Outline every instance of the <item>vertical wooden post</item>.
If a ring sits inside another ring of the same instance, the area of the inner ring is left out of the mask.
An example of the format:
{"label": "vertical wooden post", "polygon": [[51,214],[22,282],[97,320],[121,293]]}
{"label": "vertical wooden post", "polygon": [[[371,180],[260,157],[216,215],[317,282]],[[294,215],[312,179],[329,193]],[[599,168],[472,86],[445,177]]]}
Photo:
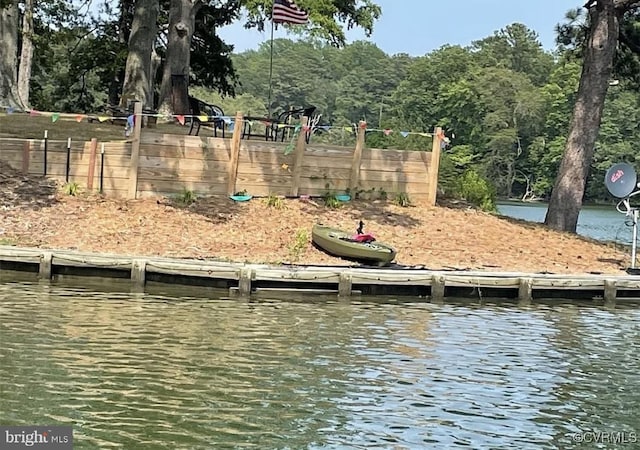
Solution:
{"label": "vertical wooden post", "polygon": [[48,130],[44,130],[43,149],[44,153],[43,154],[43,175],[46,176],[47,174],[47,166],[48,160],[47,162],[48,150]]}
{"label": "vertical wooden post", "polygon": [[302,171],[302,166],[306,149],[306,133],[305,128],[309,123],[309,117],[303,116],[300,123],[300,128],[294,152],[294,162],[291,189],[291,196],[296,197],[298,196],[300,180]]}
{"label": "vertical wooden post", "polygon": [[71,143],[72,139],[70,136],[67,141],[66,156],[65,175],[65,179],[68,184],[69,182],[70,175],[71,153]]}
{"label": "vertical wooden post", "polygon": [[51,279],[52,275],[52,264],[53,254],[50,252],[43,252],[40,256],[39,272],[38,277],[44,279]]}
{"label": "vertical wooden post", "polygon": [[142,114],[142,102],[135,102],[134,107],[134,127],[132,141],[132,151],[129,168],[129,185],[128,194],[129,198],[135,199],[137,196],[137,187],[141,136]]}
{"label": "vertical wooden post", "polygon": [[87,179],[87,188],[89,191],[93,189],[93,183],[95,170],[97,151],[97,139],[92,137],[90,144],[90,148],[89,163]]}
{"label": "vertical wooden post", "polygon": [[253,269],[249,268],[244,268],[240,270],[239,284],[238,288],[238,292],[241,297],[246,297],[250,296],[252,288],[251,286],[253,277]]}
{"label": "vertical wooden post", "polygon": [[230,196],[235,193],[236,184],[238,167],[239,163],[240,143],[242,135],[243,121],[244,121],[242,112],[238,111],[236,114],[231,142],[231,152],[228,169],[228,180],[227,191]]}
{"label": "vertical wooden post", "polygon": [[134,286],[141,287],[145,285],[146,277],[146,260],[133,260],[131,270],[131,280]]}
{"label": "vertical wooden post", "polygon": [[529,278],[521,278],[519,281],[518,297],[520,305],[525,306],[523,305],[528,305],[532,302],[533,296],[533,279]]}
{"label": "vertical wooden post", "polygon": [[362,155],[365,144],[366,122],[360,120],[357,132],[357,141],[352,160],[351,174],[350,179],[349,188],[353,196],[356,191],[359,183]]}
{"label": "vertical wooden post", "polygon": [[446,280],[445,276],[441,275],[433,275],[431,282],[431,296],[432,302],[436,303],[440,303],[444,302]]}
{"label": "vertical wooden post", "polygon": [[23,145],[22,164],[22,168],[21,166],[22,171],[25,175],[29,173],[30,153],[32,144],[32,140],[25,140]]}
{"label": "vertical wooden post", "polygon": [[338,297],[347,297],[351,296],[352,292],[352,275],[346,271],[344,271],[339,274]]}
{"label": "vertical wooden post", "polygon": [[428,174],[428,184],[429,188],[428,197],[428,201],[430,205],[435,206],[436,202],[438,182],[438,178],[440,159],[442,136],[442,127],[436,127],[433,134],[433,141],[430,164]]}
{"label": "vertical wooden post", "polygon": [[617,291],[616,280],[612,279],[609,279],[604,281],[604,297],[605,305],[610,306],[614,306],[616,301]]}

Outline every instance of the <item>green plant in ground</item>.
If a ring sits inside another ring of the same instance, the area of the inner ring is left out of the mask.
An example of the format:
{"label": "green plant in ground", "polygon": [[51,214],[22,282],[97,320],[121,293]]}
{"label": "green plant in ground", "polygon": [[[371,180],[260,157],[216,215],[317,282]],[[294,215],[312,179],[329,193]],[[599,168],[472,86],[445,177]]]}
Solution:
{"label": "green plant in ground", "polygon": [[12,239],[8,238],[0,238],[0,245],[4,245],[11,246],[15,245],[16,242]]}
{"label": "green plant in ground", "polygon": [[265,203],[267,207],[271,207],[277,209],[282,209],[285,207],[284,203],[283,198],[279,196],[272,193],[270,193],[268,197],[265,199]]}
{"label": "green plant in ground", "polygon": [[467,170],[458,182],[457,190],[457,194],[462,198],[485,211],[492,212],[496,212],[496,203],[495,199],[496,195],[494,188],[483,178],[478,173],[473,170]]}
{"label": "green plant in ground", "polygon": [[303,252],[307,246],[309,241],[309,235],[307,229],[300,229],[296,232],[293,243],[289,247],[289,251],[290,261],[293,263],[297,262],[300,258]]}
{"label": "green plant in ground", "polygon": [[192,190],[190,190],[185,187],[179,195],[178,197],[178,201],[183,204],[185,205],[189,205],[195,202],[197,198],[195,194]]}
{"label": "green plant in ground", "polygon": [[70,183],[66,183],[63,187],[63,191],[66,195],[75,196],[79,193],[79,184],[76,182],[68,182]]}
{"label": "green plant in ground", "polygon": [[411,206],[411,201],[408,194],[404,192],[402,192],[396,194],[394,201],[398,206],[405,207]]}
{"label": "green plant in ground", "polygon": [[325,187],[327,190],[322,196],[325,206],[329,208],[336,209],[342,206],[341,202],[337,198],[335,191],[330,187],[330,183],[326,183]]}
{"label": "green plant in ground", "polygon": [[388,198],[388,194],[384,188],[380,187],[379,190],[379,199],[383,200],[387,200]]}

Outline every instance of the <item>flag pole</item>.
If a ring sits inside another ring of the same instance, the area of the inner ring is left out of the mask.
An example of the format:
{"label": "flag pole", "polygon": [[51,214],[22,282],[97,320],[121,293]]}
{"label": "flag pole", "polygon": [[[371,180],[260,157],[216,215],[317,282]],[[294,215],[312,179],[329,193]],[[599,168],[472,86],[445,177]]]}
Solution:
{"label": "flag pole", "polygon": [[270,55],[269,76],[268,99],[268,105],[267,103],[268,111],[268,118],[271,118],[271,106],[272,86],[273,64],[273,51],[274,31],[273,10],[272,6],[271,23],[270,48]]}

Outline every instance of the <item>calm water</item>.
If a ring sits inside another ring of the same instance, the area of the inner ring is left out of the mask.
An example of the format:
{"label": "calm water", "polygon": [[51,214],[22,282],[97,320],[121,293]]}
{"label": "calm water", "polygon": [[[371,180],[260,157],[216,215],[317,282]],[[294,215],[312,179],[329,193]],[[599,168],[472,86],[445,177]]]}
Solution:
{"label": "calm water", "polygon": [[[640,309],[603,309],[566,305],[525,307],[455,303],[442,306],[391,299],[350,301],[323,300],[229,300],[212,290],[209,297],[158,294],[107,293],[52,284],[0,283],[0,424],[73,424],[77,448],[180,449],[254,448],[259,449],[418,448],[539,449],[596,448],[592,445],[576,446],[571,435],[586,431],[640,433]],[[598,448],[638,448],[639,444],[621,446],[606,445]]]}
{"label": "calm water", "polygon": [[[577,229],[578,234],[600,240],[617,242],[626,244],[630,244],[632,240],[632,221],[623,214],[617,212],[614,206],[587,206],[582,208],[579,217]],[[533,222],[544,222],[545,217],[547,210],[547,205],[543,203],[498,203],[498,212],[503,215]]]}

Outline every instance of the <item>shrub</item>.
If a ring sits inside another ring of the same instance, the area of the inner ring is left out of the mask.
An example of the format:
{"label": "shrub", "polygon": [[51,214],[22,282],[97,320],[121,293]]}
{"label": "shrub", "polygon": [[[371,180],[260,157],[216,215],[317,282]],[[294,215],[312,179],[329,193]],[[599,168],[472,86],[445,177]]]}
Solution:
{"label": "shrub", "polygon": [[496,211],[495,189],[487,181],[487,180],[481,177],[473,170],[467,170],[458,181],[457,194],[462,198],[485,211],[494,212]]}

